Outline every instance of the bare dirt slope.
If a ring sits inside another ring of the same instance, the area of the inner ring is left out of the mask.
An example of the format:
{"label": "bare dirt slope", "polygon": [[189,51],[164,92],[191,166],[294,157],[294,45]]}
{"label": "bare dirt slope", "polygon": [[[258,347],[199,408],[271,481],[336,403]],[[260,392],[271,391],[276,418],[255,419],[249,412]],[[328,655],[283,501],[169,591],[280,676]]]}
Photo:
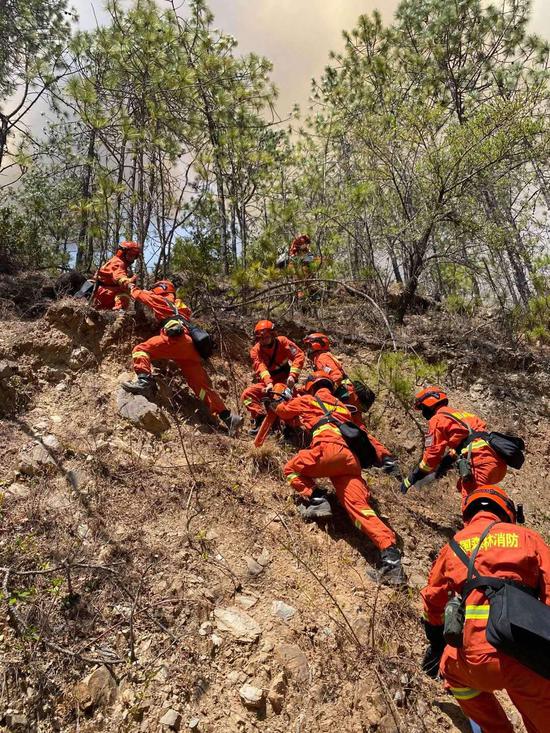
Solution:
{"label": "bare dirt slope", "polygon": [[[439,548],[459,525],[459,500],[452,477],[403,497],[396,482],[374,470],[367,473],[380,514],[390,519],[404,550],[410,586],[406,592],[376,587],[364,571],[377,560],[375,551],[350,525],[341,510],[327,526],[307,525],[299,519],[280,469],[291,448],[273,443],[257,453],[245,434],[233,441],[207,423],[199,405],[169,369],[164,375],[168,429],[159,438],[131,424],[118,415],[116,397],[121,379],[129,377],[131,345],[149,332],[146,322],[98,314],[67,299],[52,306],[42,320],[2,322],[0,334],[0,449],[4,455],[0,563],[3,583],[0,646],[4,671],[1,691],[0,730],[63,731],[148,731],[191,730],[214,733],[250,731],[312,733],[322,732],[469,731],[455,702],[418,670],[425,643],[419,622],[418,591]],[[438,330],[429,315],[413,319],[397,339],[411,342],[430,359],[446,359],[451,366],[446,381],[454,405],[482,413],[493,428],[515,428],[528,442],[528,459],[521,473],[510,472],[504,484],[515,500],[524,502],[528,523],[549,539],[548,492],[550,448],[549,408],[544,393],[549,374],[538,356],[491,364],[491,351],[473,345],[460,351],[451,343],[438,347]],[[255,314],[226,321],[218,333],[223,355],[213,358],[209,368],[216,386],[232,405],[249,378],[247,334]],[[377,435],[396,453],[407,471],[420,456],[422,433],[390,391],[382,390],[370,419]],[[350,340],[336,317],[332,331],[346,364],[377,365],[379,332],[368,328]],[[317,324],[308,319],[286,325],[296,338]]]}

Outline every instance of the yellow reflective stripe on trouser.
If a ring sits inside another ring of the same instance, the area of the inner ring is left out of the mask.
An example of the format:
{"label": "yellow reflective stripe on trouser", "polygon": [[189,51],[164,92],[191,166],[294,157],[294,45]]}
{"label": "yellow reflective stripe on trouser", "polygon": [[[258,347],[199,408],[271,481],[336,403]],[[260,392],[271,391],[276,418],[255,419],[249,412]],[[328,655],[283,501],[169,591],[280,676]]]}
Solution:
{"label": "yellow reflective stripe on trouser", "polygon": [[482,619],[484,620],[489,618],[490,607],[487,603],[483,605],[466,605],[465,614],[465,619]]}
{"label": "yellow reflective stripe on trouser", "polygon": [[290,473],[286,478],[286,479],[288,482],[292,482],[294,479],[299,478],[299,474],[297,473]]}
{"label": "yellow reflective stripe on trouser", "polygon": [[467,446],[461,450],[461,454],[465,454],[469,452],[470,447],[472,451],[485,446],[489,445],[486,440],[482,439],[476,439]]}
{"label": "yellow reflective stripe on trouser", "polygon": [[433,470],[427,462],[421,461],[419,465],[419,469],[424,472],[430,472]]}
{"label": "yellow reflective stripe on trouser", "polygon": [[474,698],[481,694],[481,691],[466,687],[462,688],[456,688],[450,687],[450,690],[453,696],[458,700],[469,700]]}
{"label": "yellow reflective stripe on trouser", "polygon": [[312,437],[314,437],[320,433],[329,430],[335,433],[339,434],[340,432],[338,428],[329,424],[325,424],[320,427],[314,431],[313,432]]}
{"label": "yellow reflective stripe on trouser", "polygon": [[142,351],[135,351],[133,352],[132,353],[132,358],[134,359],[142,357],[149,357],[149,356],[148,352]]}
{"label": "yellow reflective stripe on trouser", "polygon": [[203,388],[202,388],[199,393],[199,395],[198,395],[200,400],[204,400],[206,394],[206,390]]}
{"label": "yellow reflective stripe on trouser", "polygon": [[253,400],[250,398],[246,398],[243,400],[243,404],[246,406],[252,404]]}
{"label": "yellow reflective stripe on trouser", "polygon": [[266,378],[271,376],[269,372],[264,370],[265,371],[260,372],[260,377],[262,380]]}
{"label": "yellow reflective stripe on trouser", "polygon": [[364,516],[377,516],[375,511],[371,509],[361,509],[359,513]]}

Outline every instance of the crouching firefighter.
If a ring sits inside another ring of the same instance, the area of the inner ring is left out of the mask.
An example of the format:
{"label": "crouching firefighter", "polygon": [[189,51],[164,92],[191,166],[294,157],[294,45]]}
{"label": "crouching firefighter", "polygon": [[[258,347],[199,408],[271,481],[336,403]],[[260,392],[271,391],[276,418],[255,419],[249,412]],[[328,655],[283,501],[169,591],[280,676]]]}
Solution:
{"label": "crouching firefighter", "polygon": [[446,688],[456,699],[466,716],[481,727],[482,733],[511,733],[515,730],[493,692],[504,689],[521,714],[528,733],[544,733],[549,730],[550,711],[550,550],[537,532],[515,524],[524,517],[502,489],[494,484],[476,488],[463,501],[464,528],[442,549],[431,570],[427,585],[421,592],[424,605],[424,623],[429,645],[423,661],[423,670],[434,679],[440,671]]}
{"label": "crouching firefighter", "polygon": [[464,497],[480,485],[500,483],[507,473],[507,463],[489,443],[486,423],[473,413],[460,412],[448,406],[448,396],[440,386],[428,386],[418,392],[415,396],[414,408],[420,411],[428,423],[428,432],[425,439],[425,448],[419,465],[415,467],[401,485],[401,490],[404,494],[416,483],[432,474],[437,478],[444,475],[454,464],[458,469],[459,476],[457,487]]}
{"label": "crouching firefighter", "polygon": [[352,420],[359,426],[363,425],[362,412],[368,412],[375,399],[375,394],[363,383],[358,381],[354,382],[347,376],[341,363],[330,351],[330,340],[324,333],[316,332],[308,335],[303,339],[308,357],[314,367],[316,376],[329,378],[335,383],[335,396],[347,405],[351,406]]}
{"label": "crouching firefighter", "polygon": [[133,300],[141,302],[152,310],[161,327],[161,333],[134,347],[132,354],[134,369],[138,377],[136,382],[127,382],[122,385],[125,390],[135,394],[151,395],[155,388],[151,365],[152,360],[173,360],[177,364],[190,387],[198,398],[203,401],[211,413],[218,416],[226,426],[230,435],[236,434],[243,418],[229,410],[213,388],[191,335],[192,324],[190,323],[191,311],[182,301],[176,298],[176,291],[172,281],[164,280],[156,283],[151,290],[142,290],[130,284],[130,294]]}
{"label": "crouching firefighter", "polygon": [[275,326],[271,321],[263,320],[257,323],[254,329],[255,344],[250,351],[250,356],[258,381],[244,390],[241,396],[242,403],[248,411],[253,421],[253,426],[249,434],[256,435],[266,415],[262,400],[273,388],[274,384],[284,384],[292,389],[297,381],[305,360],[304,352],[292,341],[286,337],[275,333]]}
{"label": "crouching firefighter", "polygon": [[[298,510],[306,520],[331,517],[331,507],[325,492],[316,486],[315,478],[328,477],[335,489],[337,499],[344,508],[357,529],[365,533],[381,553],[381,568],[368,573],[372,579],[393,584],[401,584],[405,581],[401,563],[401,554],[396,545],[396,537],[392,529],[382,522],[369,503],[370,492],[368,486],[361,476],[362,465],[357,455],[349,448],[342,431],[347,426],[358,433],[363,432],[351,422],[351,415],[347,407],[334,396],[334,384],[329,378],[311,378],[306,383],[306,394],[285,401],[283,385],[275,385],[272,395],[272,408],[280,419],[287,422],[298,421],[302,427],[313,434],[310,447],[301,451],[285,465],[283,470],[287,480],[302,500]],[[372,464],[378,460],[372,447]]]}
{"label": "crouching firefighter", "polygon": [[134,262],[142,253],[141,243],[133,242],[122,242],[118,247],[114,256],[98,270],[95,277],[96,285],[91,304],[96,308],[102,310],[127,310],[131,301],[128,291],[129,284],[135,283],[136,276],[130,274],[129,269]]}

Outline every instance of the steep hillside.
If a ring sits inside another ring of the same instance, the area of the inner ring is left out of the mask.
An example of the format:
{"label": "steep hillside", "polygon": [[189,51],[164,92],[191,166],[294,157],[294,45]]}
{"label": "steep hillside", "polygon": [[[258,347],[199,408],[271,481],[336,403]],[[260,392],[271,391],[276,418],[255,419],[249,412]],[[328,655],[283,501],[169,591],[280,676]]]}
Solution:
{"label": "steep hillside", "polygon": [[[396,482],[374,470],[366,472],[380,513],[391,521],[404,551],[410,588],[401,591],[374,585],[365,574],[377,555],[339,510],[327,525],[303,524],[280,470],[293,448],[273,441],[257,452],[245,432],[233,441],[210,423],[173,369],[163,370],[160,404],[169,428],[157,436],[125,420],[118,412],[119,383],[129,377],[131,345],[151,332],[145,319],[97,313],[71,300],[61,300],[37,321],[3,321],[0,330],[0,446],[3,456],[0,557],[3,607],[0,641],[4,670],[1,694],[0,730],[51,732],[192,730],[202,733],[272,733],[469,731],[456,703],[420,672],[419,663],[425,644],[419,621],[418,593],[437,551],[459,524],[459,499],[451,477],[402,497]],[[480,412],[494,428],[514,428],[527,439],[529,457],[521,472],[510,472],[504,484],[516,501],[523,501],[528,524],[550,539],[549,490],[550,468],[549,369],[541,354],[493,346],[480,325],[468,338],[459,332],[445,333],[436,314],[413,317],[395,336],[398,345],[407,344],[430,361],[447,361],[446,383],[454,404]],[[229,315],[207,322],[222,347],[208,367],[218,390],[232,405],[249,379],[248,336],[257,312],[245,316]],[[376,433],[399,457],[406,470],[420,455],[421,431],[390,388],[382,389],[369,418]],[[325,314],[322,326],[333,336],[344,362],[378,370],[384,333],[375,320],[349,332],[349,312]],[[297,338],[319,324],[302,316],[279,327]]]}

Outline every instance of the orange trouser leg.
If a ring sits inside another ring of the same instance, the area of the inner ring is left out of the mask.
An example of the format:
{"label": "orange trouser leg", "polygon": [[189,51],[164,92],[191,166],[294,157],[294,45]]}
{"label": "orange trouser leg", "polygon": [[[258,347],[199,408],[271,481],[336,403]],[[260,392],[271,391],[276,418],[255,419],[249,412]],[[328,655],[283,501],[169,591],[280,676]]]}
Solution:
{"label": "orange trouser leg", "polygon": [[503,480],[507,472],[507,466],[505,462],[497,456],[489,449],[482,449],[473,453],[472,458],[472,468],[473,478],[466,482],[459,480],[457,487],[462,494],[463,498],[472,492],[476,487],[488,484],[496,484]]}
{"label": "orange trouser leg", "polygon": [[[265,394],[265,384],[261,382],[248,386],[243,392],[241,396],[241,402],[246,408],[253,419],[261,415],[265,415],[265,410],[261,401]],[[273,379],[273,384],[284,383],[286,380]]]}
{"label": "orange trouser leg", "polygon": [[501,672],[504,678],[505,687],[512,701],[520,713],[528,733],[544,733],[550,729],[550,681],[531,671],[512,658],[498,654]]}
{"label": "orange trouser leg", "polygon": [[350,517],[356,528],[366,534],[379,551],[396,544],[396,537],[392,529],[382,522],[370,505],[368,500],[370,495],[368,486],[360,475],[344,475],[340,476],[332,476],[331,480],[335,488],[338,500]]}
{"label": "orange trouser leg", "polygon": [[498,664],[491,655],[481,655],[477,657],[469,657],[468,662],[460,651],[447,646],[441,662],[440,669],[445,680],[445,686],[456,699],[466,716],[478,724],[484,733],[514,733],[514,729],[502,707],[494,695],[492,691],[505,687],[503,681]]}
{"label": "orange trouser leg", "polygon": [[151,360],[172,359],[177,363],[192,390],[208,407],[214,415],[226,409],[222,400],[212,388],[209,378],[205,371],[199,356],[194,347],[191,338],[186,334],[175,338],[171,338],[162,333],[134,347],[132,354],[136,374],[151,374]]}
{"label": "orange trouser leg", "polygon": [[93,299],[93,306],[98,309],[103,310],[110,310],[114,308],[116,291],[113,289],[101,286],[97,286]]}

